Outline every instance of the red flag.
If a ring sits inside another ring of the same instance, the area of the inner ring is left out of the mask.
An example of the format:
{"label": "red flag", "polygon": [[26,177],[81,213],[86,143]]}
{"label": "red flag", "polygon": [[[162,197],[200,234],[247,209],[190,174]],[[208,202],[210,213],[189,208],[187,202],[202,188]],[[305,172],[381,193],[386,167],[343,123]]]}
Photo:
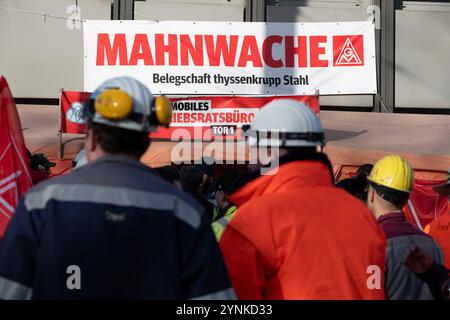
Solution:
{"label": "red flag", "polygon": [[0,77],[0,238],[2,237],[8,223],[12,216],[20,198],[31,186],[32,182],[30,174],[29,161],[25,145],[20,122],[16,107],[7,83],[3,77]]}
{"label": "red flag", "polygon": [[422,229],[441,215],[446,213],[449,205],[447,197],[436,193],[433,189],[434,186],[444,183],[446,181],[434,181],[415,179],[414,182],[414,188],[411,194],[410,199],[404,209],[405,216],[409,221]]}
{"label": "red flag", "polygon": [[83,105],[90,97],[91,93],[84,92],[70,91],[62,91],[61,94],[60,106],[61,110],[61,131],[64,133],[70,133],[81,134],[85,133],[85,124],[82,115],[82,109]]}
{"label": "red flag", "polygon": [[[179,134],[183,134],[184,139],[192,139],[209,140],[213,138],[236,139],[242,138],[241,126],[246,124],[250,124],[256,112],[266,104],[274,100],[283,99],[292,99],[304,103],[318,114],[320,113],[319,96],[273,96],[263,97],[225,96],[196,96],[181,98],[170,98],[173,111],[172,122],[169,128],[161,128],[150,134],[150,138],[167,139],[179,139]],[[89,98],[92,93],[72,91],[62,91],[60,103],[61,115],[61,133],[85,133],[85,124],[82,117],[82,106]]]}

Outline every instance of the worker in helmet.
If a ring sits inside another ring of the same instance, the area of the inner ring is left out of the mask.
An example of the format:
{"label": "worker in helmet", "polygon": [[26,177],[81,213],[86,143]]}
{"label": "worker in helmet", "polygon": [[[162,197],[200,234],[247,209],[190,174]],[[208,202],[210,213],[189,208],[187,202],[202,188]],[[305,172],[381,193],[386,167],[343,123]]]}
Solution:
{"label": "worker in helmet", "polygon": [[212,224],[212,228],[217,239],[219,242],[227,226],[237,212],[237,208],[235,204],[230,201],[229,196],[230,196],[229,192],[231,184],[234,179],[233,172],[225,173],[216,180],[214,190],[215,188],[214,195],[218,209],[218,215],[216,220]]}
{"label": "worker in helmet", "polygon": [[164,97],[154,97],[145,85],[129,77],[118,77],[106,81],[92,94],[83,111],[87,125],[85,148],[88,163],[72,173],[38,185],[27,193],[20,203],[9,225],[0,247],[0,299],[185,299],[189,298],[212,299],[217,298],[226,299],[234,297],[221,255],[206,215],[195,201],[160,178],[148,167],[140,163],[139,159],[149,146],[149,132],[161,125],[168,125],[171,118],[171,106]]}
{"label": "worker in helmet", "polygon": [[[424,232],[431,236],[438,244],[443,252],[444,258],[444,263],[448,270],[450,267],[450,203],[447,208],[447,212],[443,214],[437,218],[432,222],[424,228]],[[442,184],[435,186],[434,189],[437,193],[448,197],[449,201],[450,202],[450,169],[448,172],[448,178],[446,182]]]}
{"label": "worker in helmet", "polygon": [[239,208],[225,230],[219,243],[224,256],[230,278],[239,298],[244,299],[384,299],[384,290],[382,286],[386,242],[381,230],[365,205],[360,201],[334,185],[332,167],[327,156],[321,151],[324,145],[324,133],[319,119],[313,111],[303,104],[290,99],[279,99],[269,103],[256,114],[250,128],[245,132],[252,155],[259,154],[260,170],[242,178],[242,183],[231,193],[230,200]]}
{"label": "worker in helmet", "polygon": [[217,215],[216,210],[214,204],[207,200],[204,193],[205,183],[204,175],[202,171],[196,166],[184,166],[180,171],[180,183],[182,190],[188,194],[194,199],[203,207],[205,212],[206,212],[210,222],[213,222],[213,217]]}
{"label": "worker in helmet", "polygon": [[422,281],[407,267],[403,263],[404,258],[411,245],[415,244],[426,250],[431,257],[438,263],[442,263],[442,254],[436,243],[428,236],[415,226],[406,221],[402,208],[406,204],[413,189],[414,176],[412,167],[406,160],[396,155],[390,155],[379,160],[374,166],[368,178],[369,184],[367,203],[369,208],[381,227],[387,239],[385,277],[385,287],[386,297],[391,300],[418,299],[433,299],[433,296],[426,284]]}

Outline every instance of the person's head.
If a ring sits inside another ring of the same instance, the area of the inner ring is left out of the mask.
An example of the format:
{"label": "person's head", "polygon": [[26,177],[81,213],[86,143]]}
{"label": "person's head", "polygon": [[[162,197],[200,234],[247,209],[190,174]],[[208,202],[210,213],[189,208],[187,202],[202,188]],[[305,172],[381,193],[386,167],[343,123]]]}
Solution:
{"label": "person's head", "polygon": [[447,182],[436,186],[433,188],[435,192],[442,195],[446,195],[450,202],[450,168],[448,171],[448,175]]}
{"label": "person's head", "polygon": [[203,174],[203,183],[205,187],[206,188],[212,184],[213,184],[215,179],[216,173],[216,162],[214,158],[208,157],[203,157],[201,163],[195,165]]}
{"label": "person's head", "polygon": [[219,189],[216,190],[214,194],[216,202],[218,207],[222,209],[229,205],[228,196],[223,190],[219,188]]}
{"label": "person's head", "polygon": [[150,131],[154,131],[157,125],[169,125],[171,118],[171,108],[166,98],[162,96],[155,98],[144,84],[130,77],[117,77],[106,81],[95,90],[84,107],[83,112],[87,125],[87,134],[85,146],[87,160],[92,161],[108,154],[117,154],[140,158],[147,149],[150,142],[148,135]]}
{"label": "person's head", "polygon": [[376,218],[388,213],[401,210],[408,200],[413,187],[413,182],[414,178],[413,169],[407,161],[399,156],[395,155],[391,155],[383,158],[376,163],[371,172],[368,178],[369,184],[369,188],[367,200],[367,205]]}
{"label": "person's head", "polygon": [[351,178],[344,179],[336,183],[336,187],[340,188],[364,202],[368,201],[367,200],[367,195],[369,186],[367,178],[373,168],[373,164],[365,164],[358,168],[355,176]]}
{"label": "person's head", "polygon": [[363,179],[365,178],[367,183],[367,178],[370,174],[374,166],[371,164],[367,163],[362,165],[357,169],[356,176],[360,177]]}
{"label": "person's head", "polygon": [[203,190],[203,174],[197,167],[193,166],[186,166],[180,169],[179,176],[182,190],[190,194],[194,195],[198,195],[202,194]]}
{"label": "person's head", "polygon": [[233,185],[236,181],[237,177],[231,172],[227,173],[229,174],[224,174],[218,178],[215,184],[215,192],[214,194],[217,205],[220,209],[224,209],[231,204],[229,197],[233,189]]}
{"label": "person's head", "polygon": [[357,198],[363,201],[366,199],[365,186],[360,180],[356,179],[356,177],[351,177],[353,178],[349,178],[343,179],[336,183],[336,187],[344,190],[348,193]]}
{"label": "person's head", "polygon": [[126,155],[138,159],[144,154],[150,144],[150,140],[147,132],[139,132],[117,128],[95,123],[88,123],[88,130],[85,145],[86,154],[88,161],[93,161],[107,154],[115,154]]}
{"label": "person's head", "polygon": [[324,132],[322,128],[320,120],[314,112],[304,104],[294,100],[288,99],[279,99],[271,102],[266,105],[256,114],[250,127],[245,130],[247,141],[252,151],[251,156],[257,154],[259,163],[263,165],[267,165],[290,153],[314,153],[321,152],[324,145]]}

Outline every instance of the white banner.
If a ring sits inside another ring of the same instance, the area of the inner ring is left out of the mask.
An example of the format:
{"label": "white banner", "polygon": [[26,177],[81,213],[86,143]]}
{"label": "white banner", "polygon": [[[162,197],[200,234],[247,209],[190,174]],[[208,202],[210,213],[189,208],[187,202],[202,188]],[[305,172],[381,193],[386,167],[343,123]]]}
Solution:
{"label": "white banner", "polygon": [[266,23],[163,21],[91,21],[84,22],[84,91],[92,91],[108,78],[125,75],[134,77],[146,84],[154,93],[191,95],[195,94],[286,95],[310,95],[319,90],[320,94],[376,94],[375,30],[373,22],[305,23]]}

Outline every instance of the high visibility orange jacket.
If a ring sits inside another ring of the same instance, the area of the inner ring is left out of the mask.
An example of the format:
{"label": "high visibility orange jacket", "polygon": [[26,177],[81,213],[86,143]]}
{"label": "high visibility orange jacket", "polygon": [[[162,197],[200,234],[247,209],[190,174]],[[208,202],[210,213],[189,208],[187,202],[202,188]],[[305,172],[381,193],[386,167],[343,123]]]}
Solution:
{"label": "high visibility orange jacket", "polygon": [[240,299],[384,299],[384,272],[386,240],[375,219],[362,202],[333,186],[329,162],[325,155],[316,155],[320,159],[299,161],[292,159],[280,166],[277,175],[259,176],[231,195],[231,199],[238,207],[237,213],[224,232],[220,245],[232,283]]}
{"label": "high visibility orange jacket", "polygon": [[450,206],[448,212],[440,216],[435,220],[431,223],[425,227],[424,231],[434,239],[438,244],[441,249],[444,256],[445,266],[450,269]]}

